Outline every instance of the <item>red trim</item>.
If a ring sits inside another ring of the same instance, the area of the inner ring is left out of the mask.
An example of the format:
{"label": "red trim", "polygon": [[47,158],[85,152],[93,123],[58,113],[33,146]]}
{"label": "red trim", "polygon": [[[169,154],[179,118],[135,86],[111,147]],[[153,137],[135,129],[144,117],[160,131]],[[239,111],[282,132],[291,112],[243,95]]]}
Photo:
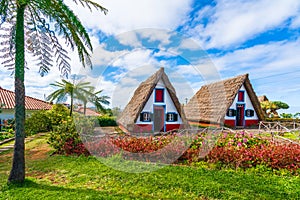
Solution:
{"label": "red trim", "polygon": [[258,118],[257,120],[245,120],[245,126],[257,126],[259,122]]}
{"label": "red trim", "polygon": [[152,124],[135,124],[133,131],[133,132],[138,133],[151,132],[152,130]]}
{"label": "red trim", "polygon": [[237,121],[233,120],[225,120],[224,123],[225,125],[231,127],[235,127],[235,122]]}
{"label": "red trim", "polygon": [[[259,121],[258,119],[256,120],[245,120],[245,127],[254,126],[258,125]],[[231,127],[235,127],[235,120],[225,120],[224,123],[226,126]]]}
{"label": "red trim", "polygon": [[183,124],[166,124],[166,131],[169,131],[175,129],[179,129],[183,127]]}

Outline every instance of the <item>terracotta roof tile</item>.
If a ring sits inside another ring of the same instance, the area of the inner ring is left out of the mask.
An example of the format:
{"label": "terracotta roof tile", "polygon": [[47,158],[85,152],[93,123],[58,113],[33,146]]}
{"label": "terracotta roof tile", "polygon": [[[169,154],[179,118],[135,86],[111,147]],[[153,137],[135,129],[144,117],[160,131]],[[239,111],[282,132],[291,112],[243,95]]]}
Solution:
{"label": "terracotta roof tile", "polygon": [[[25,109],[28,110],[40,110],[45,109],[47,110],[52,108],[52,105],[44,101],[34,98],[27,96],[25,96]],[[14,109],[15,105],[15,94],[14,92],[0,87],[0,103],[5,104],[3,108],[4,109]]]}

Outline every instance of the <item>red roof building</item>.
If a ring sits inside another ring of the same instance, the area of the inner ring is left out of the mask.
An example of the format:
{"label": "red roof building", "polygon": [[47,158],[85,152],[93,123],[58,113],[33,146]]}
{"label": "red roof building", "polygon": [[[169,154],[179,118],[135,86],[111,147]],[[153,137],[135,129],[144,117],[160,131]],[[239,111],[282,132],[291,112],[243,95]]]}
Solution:
{"label": "red roof building", "polygon": [[[50,103],[34,98],[26,96],[25,97],[25,109],[28,110],[48,110],[52,108],[52,106]],[[5,105],[1,108],[4,109],[14,109],[15,105],[15,93],[12,91],[5,89],[4,90],[1,86],[0,89],[0,104],[4,104]]]}

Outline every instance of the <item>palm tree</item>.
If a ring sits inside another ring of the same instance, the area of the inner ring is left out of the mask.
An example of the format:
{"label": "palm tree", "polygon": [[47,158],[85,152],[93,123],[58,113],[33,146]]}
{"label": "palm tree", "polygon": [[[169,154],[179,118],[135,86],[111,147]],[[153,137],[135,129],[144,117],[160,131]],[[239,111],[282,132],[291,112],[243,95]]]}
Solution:
{"label": "palm tree", "polygon": [[[0,29],[6,31],[0,37],[8,39],[1,43],[1,52],[5,54],[0,57],[7,59],[2,64],[10,69],[14,69],[15,81],[15,113],[16,127],[14,151],[12,168],[7,182],[24,182],[25,176],[24,138],[25,138],[24,126],[25,118],[25,92],[24,79],[25,57],[25,49],[34,56],[38,58],[40,70],[39,71],[42,76],[49,72],[53,62],[56,62],[63,75],[69,74],[70,66],[66,50],[62,48],[55,33],[56,32],[65,38],[66,42],[73,51],[76,47],[80,60],[84,66],[91,65],[90,54],[92,47],[88,33],[78,18],[68,6],[61,0],[0,0]],[[91,9],[91,6],[106,13],[108,11],[98,4],[90,0],[72,0]],[[49,21],[52,23],[50,27]]]}
{"label": "palm tree", "polygon": [[74,84],[68,81],[64,80],[61,81],[63,82],[59,82],[57,81],[54,83],[49,85],[51,85],[57,87],[58,87],[58,89],[50,94],[47,98],[48,101],[53,101],[56,99],[57,102],[61,102],[67,96],[69,96],[71,100],[70,109],[70,116],[72,116],[74,101],[74,99],[80,99],[78,100],[86,99],[86,95],[87,96],[91,95],[90,92],[94,87],[89,85],[91,84],[88,82],[80,82],[76,84]]}
{"label": "palm tree", "polygon": [[105,110],[105,109],[102,105],[102,104],[109,105],[110,102],[107,100],[111,97],[105,96],[99,96],[100,93],[104,91],[102,90],[96,92],[90,91],[91,92],[87,99],[87,100],[84,101],[84,114],[86,114],[86,106],[87,102],[89,102],[95,105],[98,111],[104,112]]}

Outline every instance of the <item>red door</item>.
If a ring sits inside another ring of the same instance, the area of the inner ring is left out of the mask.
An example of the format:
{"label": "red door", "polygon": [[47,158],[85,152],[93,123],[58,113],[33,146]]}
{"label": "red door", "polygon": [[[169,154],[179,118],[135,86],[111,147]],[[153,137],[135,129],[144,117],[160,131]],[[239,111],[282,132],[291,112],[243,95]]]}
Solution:
{"label": "red door", "polygon": [[154,106],[154,113],[153,118],[154,116],[153,123],[154,123],[153,126],[154,132],[163,132],[165,131],[164,120],[165,122],[164,118],[165,114],[164,107],[162,106]]}
{"label": "red door", "polygon": [[237,104],[237,108],[236,121],[236,126],[244,127],[242,126],[244,126],[245,114],[245,104]]}

